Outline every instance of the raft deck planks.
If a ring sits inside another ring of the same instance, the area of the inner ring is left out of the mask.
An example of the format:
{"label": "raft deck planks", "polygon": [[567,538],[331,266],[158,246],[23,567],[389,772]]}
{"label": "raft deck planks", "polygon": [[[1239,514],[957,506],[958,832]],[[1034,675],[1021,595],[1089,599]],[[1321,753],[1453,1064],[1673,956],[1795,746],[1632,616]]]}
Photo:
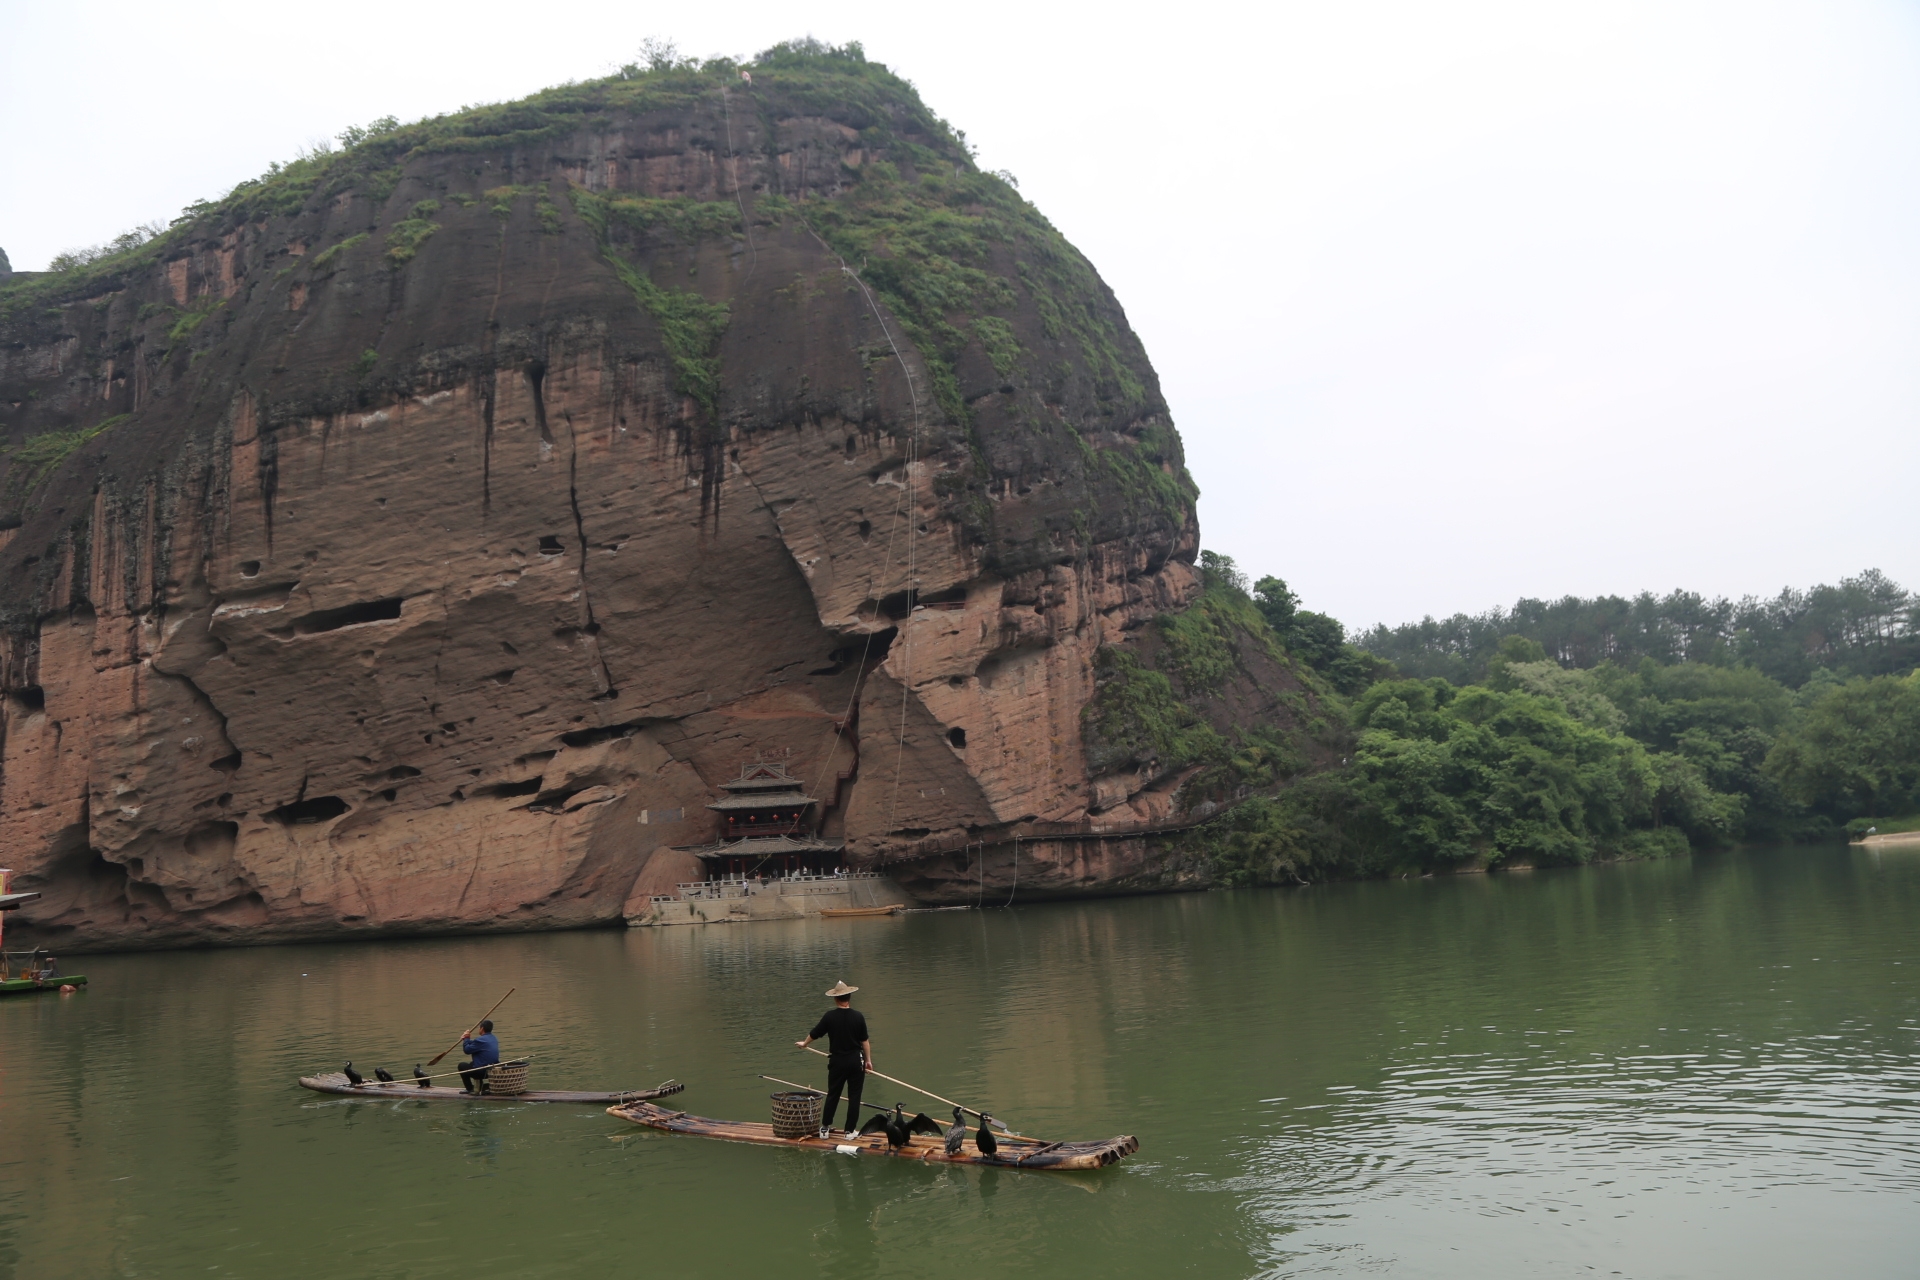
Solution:
{"label": "raft deck planks", "polygon": [[1035,1139],[1000,1137],[998,1154],[984,1157],[974,1149],[971,1137],[959,1156],[948,1157],[941,1137],[914,1135],[907,1146],[893,1149],[881,1133],[853,1139],[824,1140],[817,1137],[788,1139],[775,1136],[769,1123],[724,1121],[673,1111],[641,1101],[607,1107],[608,1114],[632,1123],[669,1132],[737,1142],[834,1152],[839,1145],[856,1145],[862,1154],[886,1155],[923,1161],[1038,1170],[1088,1170],[1112,1164],[1140,1149],[1137,1137],[1124,1136],[1093,1142],[1043,1142]]}
{"label": "raft deck planks", "polygon": [[319,1076],[299,1078],[299,1085],[318,1092],[355,1097],[425,1101],[541,1102],[607,1104],[631,1103],[681,1092],[685,1086],[676,1082],[654,1088],[611,1092],[565,1091],[528,1091],[517,1094],[472,1094],[456,1087],[430,1086],[423,1089],[412,1083],[396,1082],[389,1084],[371,1080],[358,1087],[351,1085],[343,1073],[327,1073]]}

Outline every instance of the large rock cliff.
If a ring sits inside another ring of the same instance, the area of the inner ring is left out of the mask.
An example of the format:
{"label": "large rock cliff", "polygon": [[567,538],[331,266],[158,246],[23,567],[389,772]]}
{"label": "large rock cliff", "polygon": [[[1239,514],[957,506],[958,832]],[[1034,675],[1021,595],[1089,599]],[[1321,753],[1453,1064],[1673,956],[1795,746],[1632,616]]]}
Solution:
{"label": "large rock cliff", "polygon": [[[1,863],[44,898],[11,922],[64,949],[599,923],[696,871],[679,846],[708,838],[711,788],[756,753],[777,753],[806,780],[856,861],[1079,823],[1167,821],[1181,774],[1149,749],[1088,752],[1101,649],[1196,596],[1194,494],[1154,373],[1114,298],[1081,256],[893,75],[853,53],[777,51],[752,67],[664,68],[402,127],[375,127],[341,151],[304,158],[193,211],[153,241],[96,263],[0,285],[0,519]],[[1150,870],[1145,847],[1131,863],[1062,878],[1062,890],[1119,884]]]}

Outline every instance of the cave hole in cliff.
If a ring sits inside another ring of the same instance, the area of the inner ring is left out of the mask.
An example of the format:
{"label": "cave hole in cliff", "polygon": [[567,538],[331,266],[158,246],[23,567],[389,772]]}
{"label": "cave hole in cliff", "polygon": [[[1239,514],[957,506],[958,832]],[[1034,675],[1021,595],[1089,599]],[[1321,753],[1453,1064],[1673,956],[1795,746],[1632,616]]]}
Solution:
{"label": "cave hole in cliff", "polygon": [[420,776],[421,770],[415,767],[404,765],[398,765],[387,770],[386,775],[389,780],[397,780]]}
{"label": "cave hole in cliff", "polygon": [[242,577],[250,578],[258,576],[263,564],[257,560],[248,560],[240,563],[237,567]]}
{"label": "cave hole in cliff", "polygon": [[479,794],[500,797],[510,797],[535,795],[541,790],[542,778],[537,776],[520,782],[503,783],[483,788]]}
{"label": "cave hole in cliff", "polygon": [[328,821],[350,811],[350,806],[338,796],[321,796],[290,803],[269,811],[263,815],[267,820],[286,825],[308,825]]}
{"label": "cave hole in cliff", "polygon": [[967,744],[967,737],[965,729],[960,727],[952,727],[947,734],[947,739],[951,746],[958,748],[965,748]]}
{"label": "cave hole in cliff", "polygon": [[319,634],[361,624],[397,619],[401,616],[402,598],[391,598],[381,600],[358,603],[333,609],[317,610],[294,622],[293,631],[301,635]]}
{"label": "cave hole in cliff", "polygon": [[511,682],[515,674],[515,669],[506,669],[494,673],[488,678],[498,684],[504,685]]}
{"label": "cave hole in cliff", "polygon": [[559,812],[569,800],[589,788],[583,785],[565,786],[538,793],[534,801],[526,807],[531,811],[546,812]]}
{"label": "cave hole in cliff", "polygon": [[45,692],[41,686],[27,686],[12,692],[11,696],[20,712],[30,714],[43,711],[45,707]]}
{"label": "cave hole in cliff", "polygon": [[238,824],[232,821],[222,820],[200,824],[187,833],[184,839],[185,852],[189,857],[226,859],[232,855],[237,843]]}
{"label": "cave hole in cliff", "polygon": [[242,753],[237,749],[231,753],[210,762],[210,767],[218,771],[229,774],[235,772],[242,766]]}
{"label": "cave hole in cliff", "polygon": [[503,641],[501,643],[502,652],[510,656],[518,656],[519,650],[509,642]]}
{"label": "cave hole in cliff", "polygon": [[397,789],[393,788],[387,788],[378,793],[382,799],[388,802],[394,802],[397,798]]}
{"label": "cave hole in cliff", "polygon": [[854,456],[857,450],[857,436],[853,435],[849,435],[846,439],[844,448],[846,456],[850,458]]}
{"label": "cave hole in cliff", "polygon": [[564,544],[558,536],[546,535],[539,538],[539,553],[548,556],[556,556],[564,553]]}
{"label": "cave hole in cliff", "polygon": [[870,537],[872,532],[873,526],[871,521],[862,519],[857,526],[857,531],[858,535],[863,541],[867,541]]}
{"label": "cave hole in cliff", "polygon": [[645,720],[626,723],[588,728],[561,734],[561,741],[569,748],[582,748],[618,738],[630,737],[645,725]]}
{"label": "cave hole in cliff", "polygon": [[851,638],[848,643],[830,652],[827,660],[830,665],[812,670],[807,674],[817,676],[839,675],[849,664],[861,662],[863,657],[868,664],[876,664],[884,659],[898,633],[898,628],[890,627],[879,631]]}

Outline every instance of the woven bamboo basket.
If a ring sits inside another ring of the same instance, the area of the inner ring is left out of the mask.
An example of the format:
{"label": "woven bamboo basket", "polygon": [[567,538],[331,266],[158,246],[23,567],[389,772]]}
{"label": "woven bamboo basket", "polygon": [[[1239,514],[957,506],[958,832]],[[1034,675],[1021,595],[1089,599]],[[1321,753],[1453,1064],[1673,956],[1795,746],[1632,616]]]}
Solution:
{"label": "woven bamboo basket", "polygon": [[814,1136],[819,1133],[824,1095],[814,1091],[791,1091],[772,1094],[772,1129],[776,1137],[790,1139]]}
{"label": "woven bamboo basket", "polygon": [[497,1064],[489,1072],[486,1078],[486,1089],[489,1094],[514,1096],[525,1092],[530,1059],[523,1059]]}

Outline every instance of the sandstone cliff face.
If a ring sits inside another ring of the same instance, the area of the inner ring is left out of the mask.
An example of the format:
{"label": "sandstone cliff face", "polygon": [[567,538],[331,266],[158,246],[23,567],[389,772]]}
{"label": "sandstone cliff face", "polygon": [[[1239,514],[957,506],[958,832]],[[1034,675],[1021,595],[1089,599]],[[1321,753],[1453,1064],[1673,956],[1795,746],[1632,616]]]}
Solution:
{"label": "sandstone cliff face", "polygon": [[982,173],[901,81],[858,59],[813,56],[755,67],[751,85],[724,69],[603,82],[395,131],[252,183],[121,261],[0,287],[0,408],[10,449],[0,483],[0,862],[45,898],[11,922],[64,949],[601,923],[697,870],[675,846],[708,839],[712,787],[757,752],[778,752],[826,803],[827,826],[869,861],[914,842],[998,838],[1026,823],[1169,816],[1169,772],[1128,759],[1095,776],[1081,733],[1099,650],[1195,596],[1193,494],[1153,373],[1114,300],[1083,260],[1001,180]]}

